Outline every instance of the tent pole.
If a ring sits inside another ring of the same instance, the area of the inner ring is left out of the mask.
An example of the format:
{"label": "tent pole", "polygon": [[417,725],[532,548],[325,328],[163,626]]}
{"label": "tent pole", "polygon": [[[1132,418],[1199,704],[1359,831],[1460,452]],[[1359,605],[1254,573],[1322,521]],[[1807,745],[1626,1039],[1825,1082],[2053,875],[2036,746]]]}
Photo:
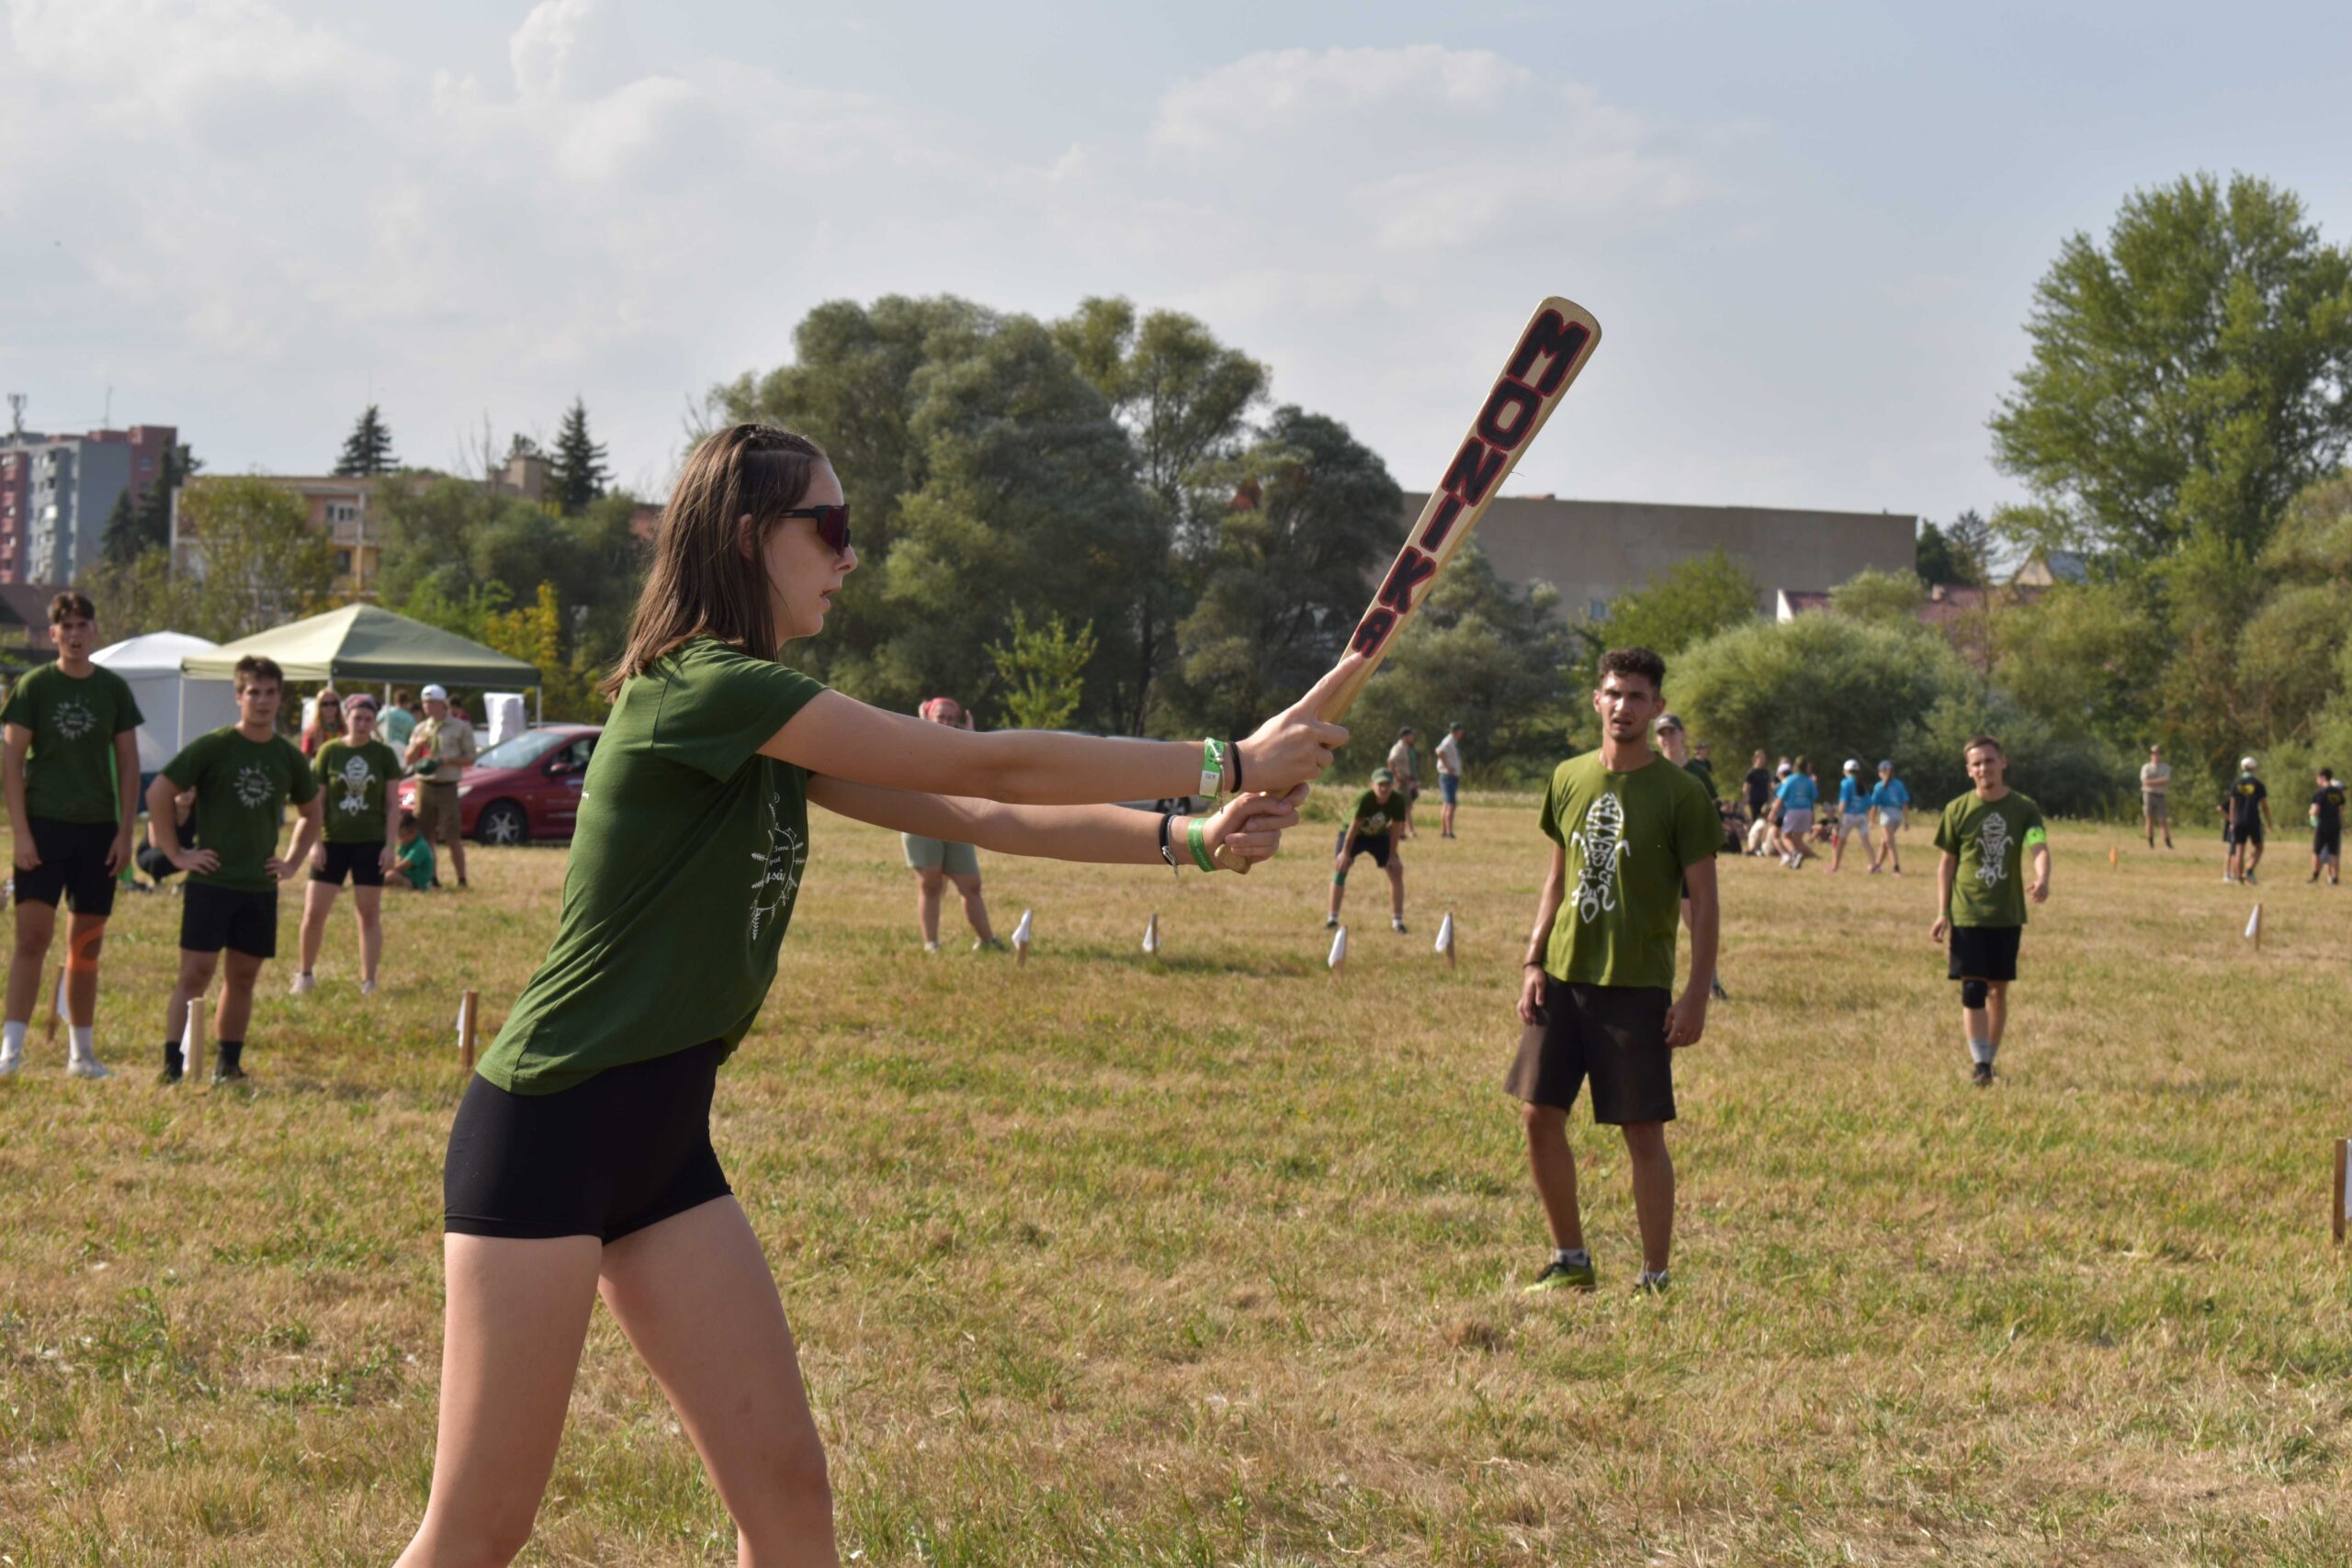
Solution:
{"label": "tent pole", "polygon": [[533,689],[535,726],[544,727],[543,698],[543,686],[535,685]]}

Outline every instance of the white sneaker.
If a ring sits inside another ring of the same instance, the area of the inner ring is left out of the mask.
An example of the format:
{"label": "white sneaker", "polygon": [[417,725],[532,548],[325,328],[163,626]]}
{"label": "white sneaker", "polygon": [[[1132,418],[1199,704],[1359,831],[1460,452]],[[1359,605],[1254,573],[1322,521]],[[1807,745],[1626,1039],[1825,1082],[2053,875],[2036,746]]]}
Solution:
{"label": "white sneaker", "polygon": [[376,981],[369,979],[362,982],[359,987],[359,993],[364,997],[372,997],[377,993],[378,986]]}
{"label": "white sneaker", "polygon": [[291,983],[290,994],[298,996],[309,994],[314,989],[316,982],[313,975],[306,973],[298,973]]}
{"label": "white sneaker", "polygon": [[21,1067],[21,1053],[0,1053],[0,1077],[11,1077]]}
{"label": "white sneaker", "polygon": [[70,1060],[65,1070],[69,1077],[95,1080],[107,1078],[112,1076],[109,1070],[102,1065],[95,1055]]}

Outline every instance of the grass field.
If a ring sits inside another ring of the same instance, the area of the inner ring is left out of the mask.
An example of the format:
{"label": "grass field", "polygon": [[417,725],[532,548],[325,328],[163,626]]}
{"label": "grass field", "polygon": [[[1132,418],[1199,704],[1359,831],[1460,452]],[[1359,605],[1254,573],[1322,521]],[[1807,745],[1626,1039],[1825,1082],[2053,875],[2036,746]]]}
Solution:
{"label": "grass field", "polygon": [[[1725,1003],[1679,1065],[1681,1220],[1671,1298],[1630,1297],[1638,1258],[1621,1151],[1580,1117],[1574,1123],[1602,1292],[1524,1299],[1546,1250],[1500,1075],[1514,1039],[1515,964],[1544,862],[1532,799],[1473,796],[1457,842],[1409,845],[1413,935],[1391,936],[1375,871],[1352,879],[1353,960],[1337,985],[1323,971],[1327,825],[1247,882],[989,861],[1000,927],[1036,908],[1033,961],[918,952],[896,839],[820,814],[801,906],[763,1023],[722,1077],[715,1134],[794,1316],[833,1467],[844,1554],[867,1564],[2171,1563],[2340,1564],[2352,1559],[2352,1311],[2325,1216],[2331,1140],[2345,1131],[2352,894],[2305,887],[2298,832],[2278,833],[2259,954],[2239,937],[2256,890],[2222,886],[2211,834],[2168,857],[2117,831],[2061,825],[2053,900],[2030,928],[1999,1088],[1974,1091],[1929,923],[1934,856],[1915,828],[1902,880],[1725,861]],[[179,901],[127,899],[109,944],[98,1036],[113,1081],[64,1079],[62,1039],[0,1088],[0,1562],[137,1564],[386,1563],[418,1517],[429,1479],[438,1349],[439,1159],[461,1083],[451,1038],[458,990],[478,987],[493,1027],[550,934],[563,856],[476,851],[471,894],[392,901],[384,995],[359,999],[346,910],[312,997],[288,998],[286,960],[266,971],[242,1093],[151,1084]],[[530,1563],[731,1562],[732,1531],[658,1393],[600,1313]],[[1449,973],[1429,942],[1444,908],[1462,921],[1462,964]],[[1137,952],[1155,908],[1166,951]]]}

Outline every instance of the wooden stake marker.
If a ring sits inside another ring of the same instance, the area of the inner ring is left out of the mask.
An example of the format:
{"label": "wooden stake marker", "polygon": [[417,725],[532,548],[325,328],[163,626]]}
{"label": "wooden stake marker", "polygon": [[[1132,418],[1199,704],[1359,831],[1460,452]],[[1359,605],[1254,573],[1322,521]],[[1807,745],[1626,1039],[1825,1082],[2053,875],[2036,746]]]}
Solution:
{"label": "wooden stake marker", "polygon": [[1456,964],[1455,946],[1456,935],[1453,913],[1450,909],[1443,917],[1436,937],[1435,951],[1443,955],[1448,968],[1453,969]]}
{"label": "wooden stake marker", "polygon": [[2261,946],[2261,935],[2262,906],[2258,901],[2253,910],[2244,934],[2245,938],[2252,942],[2257,953]]}
{"label": "wooden stake marker", "polygon": [[462,1070],[469,1075],[473,1070],[476,1058],[479,996],[477,991],[469,989],[462,992],[457,1022],[457,1034]]}
{"label": "wooden stake marker", "polygon": [[44,1027],[44,1041],[54,1043],[59,1029],[64,1020],[68,1006],[66,968],[60,964],[50,992],[51,1008]]}
{"label": "wooden stake marker", "polygon": [[1141,945],[1142,952],[1148,955],[1156,955],[1159,951],[1160,944],[1156,910],[1150,914]]}
{"label": "wooden stake marker", "polygon": [[181,1048],[184,1070],[194,1073],[206,1050],[204,1016],[206,997],[200,993],[188,1002],[181,1042]]}
{"label": "wooden stake marker", "polygon": [[2109,857],[2111,869],[2120,866],[2120,852],[2118,847],[2110,846]]}
{"label": "wooden stake marker", "polygon": [[2352,1139],[2337,1139],[2335,1145],[2334,1179],[2332,1193],[2332,1229],[2335,1241],[2341,1243],[2346,1238],[2347,1219],[2352,1219],[2352,1184],[2347,1184],[2348,1164],[2352,1164]]}
{"label": "wooden stake marker", "polygon": [[1033,911],[1025,908],[1012,936],[1011,942],[1015,953],[1016,965],[1025,964],[1033,936]]}
{"label": "wooden stake marker", "polygon": [[1336,982],[1341,977],[1347,959],[1347,928],[1342,925],[1336,930],[1327,960],[1331,979]]}

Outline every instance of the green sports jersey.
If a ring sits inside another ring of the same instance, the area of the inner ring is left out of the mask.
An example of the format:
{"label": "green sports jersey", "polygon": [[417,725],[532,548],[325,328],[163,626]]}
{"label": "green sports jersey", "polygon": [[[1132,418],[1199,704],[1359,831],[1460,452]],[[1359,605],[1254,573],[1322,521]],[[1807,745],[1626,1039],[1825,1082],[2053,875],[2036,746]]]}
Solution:
{"label": "green sports jersey", "polygon": [[1939,850],[1957,854],[1960,862],[1949,913],[1953,925],[1975,927],[2022,926],[2027,920],[2027,895],[2024,870],[2028,855],[2048,840],[2041,812],[2032,800],[2011,790],[1996,801],[1985,801],[1973,791],[1947,803],[1934,841]]}
{"label": "green sports jersey", "polygon": [[31,745],[26,760],[26,809],[30,816],[74,823],[119,823],[122,813],[116,771],[116,737],[137,728],[143,720],[127,681],[109,669],[95,665],[88,676],[74,678],[53,664],[31,670],[19,681],[0,713],[0,723],[17,725],[31,732]]}
{"label": "green sports jersey", "polygon": [[771,985],[808,855],[806,772],[759,754],[758,748],[824,688],[807,675],[703,637],[687,643],[623,684],[594,751],[582,794],[556,939],[477,1070],[496,1086],[520,1095],[561,1091],[607,1068],[650,1060],[718,1039],[729,1053],[750,1029]]}
{"label": "green sports jersey", "polygon": [[1360,795],[1351,818],[1351,831],[1355,836],[1378,837],[1407,819],[1409,805],[1401,787],[1393,786],[1387,803],[1381,802],[1375,791],[1368,788]]}
{"label": "green sports jersey", "polygon": [[401,775],[400,759],[388,744],[372,739],[362,747],[339,739],[323,744],[311,766],[326,795],[323,812],[323,838],[330,842],[383,842],[386,837],[386,791]]}
{"label": "green sports jersey", "polygon": [[190,874],[190,882],[254,891],[276,887],[265,865],[277,852],[286,804],[306,804],[319,792],[319,783],[295,743],[277,734],[263,741],[251,740],[233,726],[200,735],[167,763],[162,773],[177,789],[195,789],[205,848],[219,856],[219,865],[211,872]]}
{"label": "green sports jersey", "polygon": [[1548,942],[1545,970],[1562,982],[1627,987],[1670,988],[1673,983],[1683,874],[1687,867],[1713,857],[1721,837],[1720,820],[1703,784],[1661,755],[1631,773],[1611,772],[1597,750],[1566,761],[1556,769],[1541,809],[1540,824],[1545,835],[1566,851],[1567,889]]}

